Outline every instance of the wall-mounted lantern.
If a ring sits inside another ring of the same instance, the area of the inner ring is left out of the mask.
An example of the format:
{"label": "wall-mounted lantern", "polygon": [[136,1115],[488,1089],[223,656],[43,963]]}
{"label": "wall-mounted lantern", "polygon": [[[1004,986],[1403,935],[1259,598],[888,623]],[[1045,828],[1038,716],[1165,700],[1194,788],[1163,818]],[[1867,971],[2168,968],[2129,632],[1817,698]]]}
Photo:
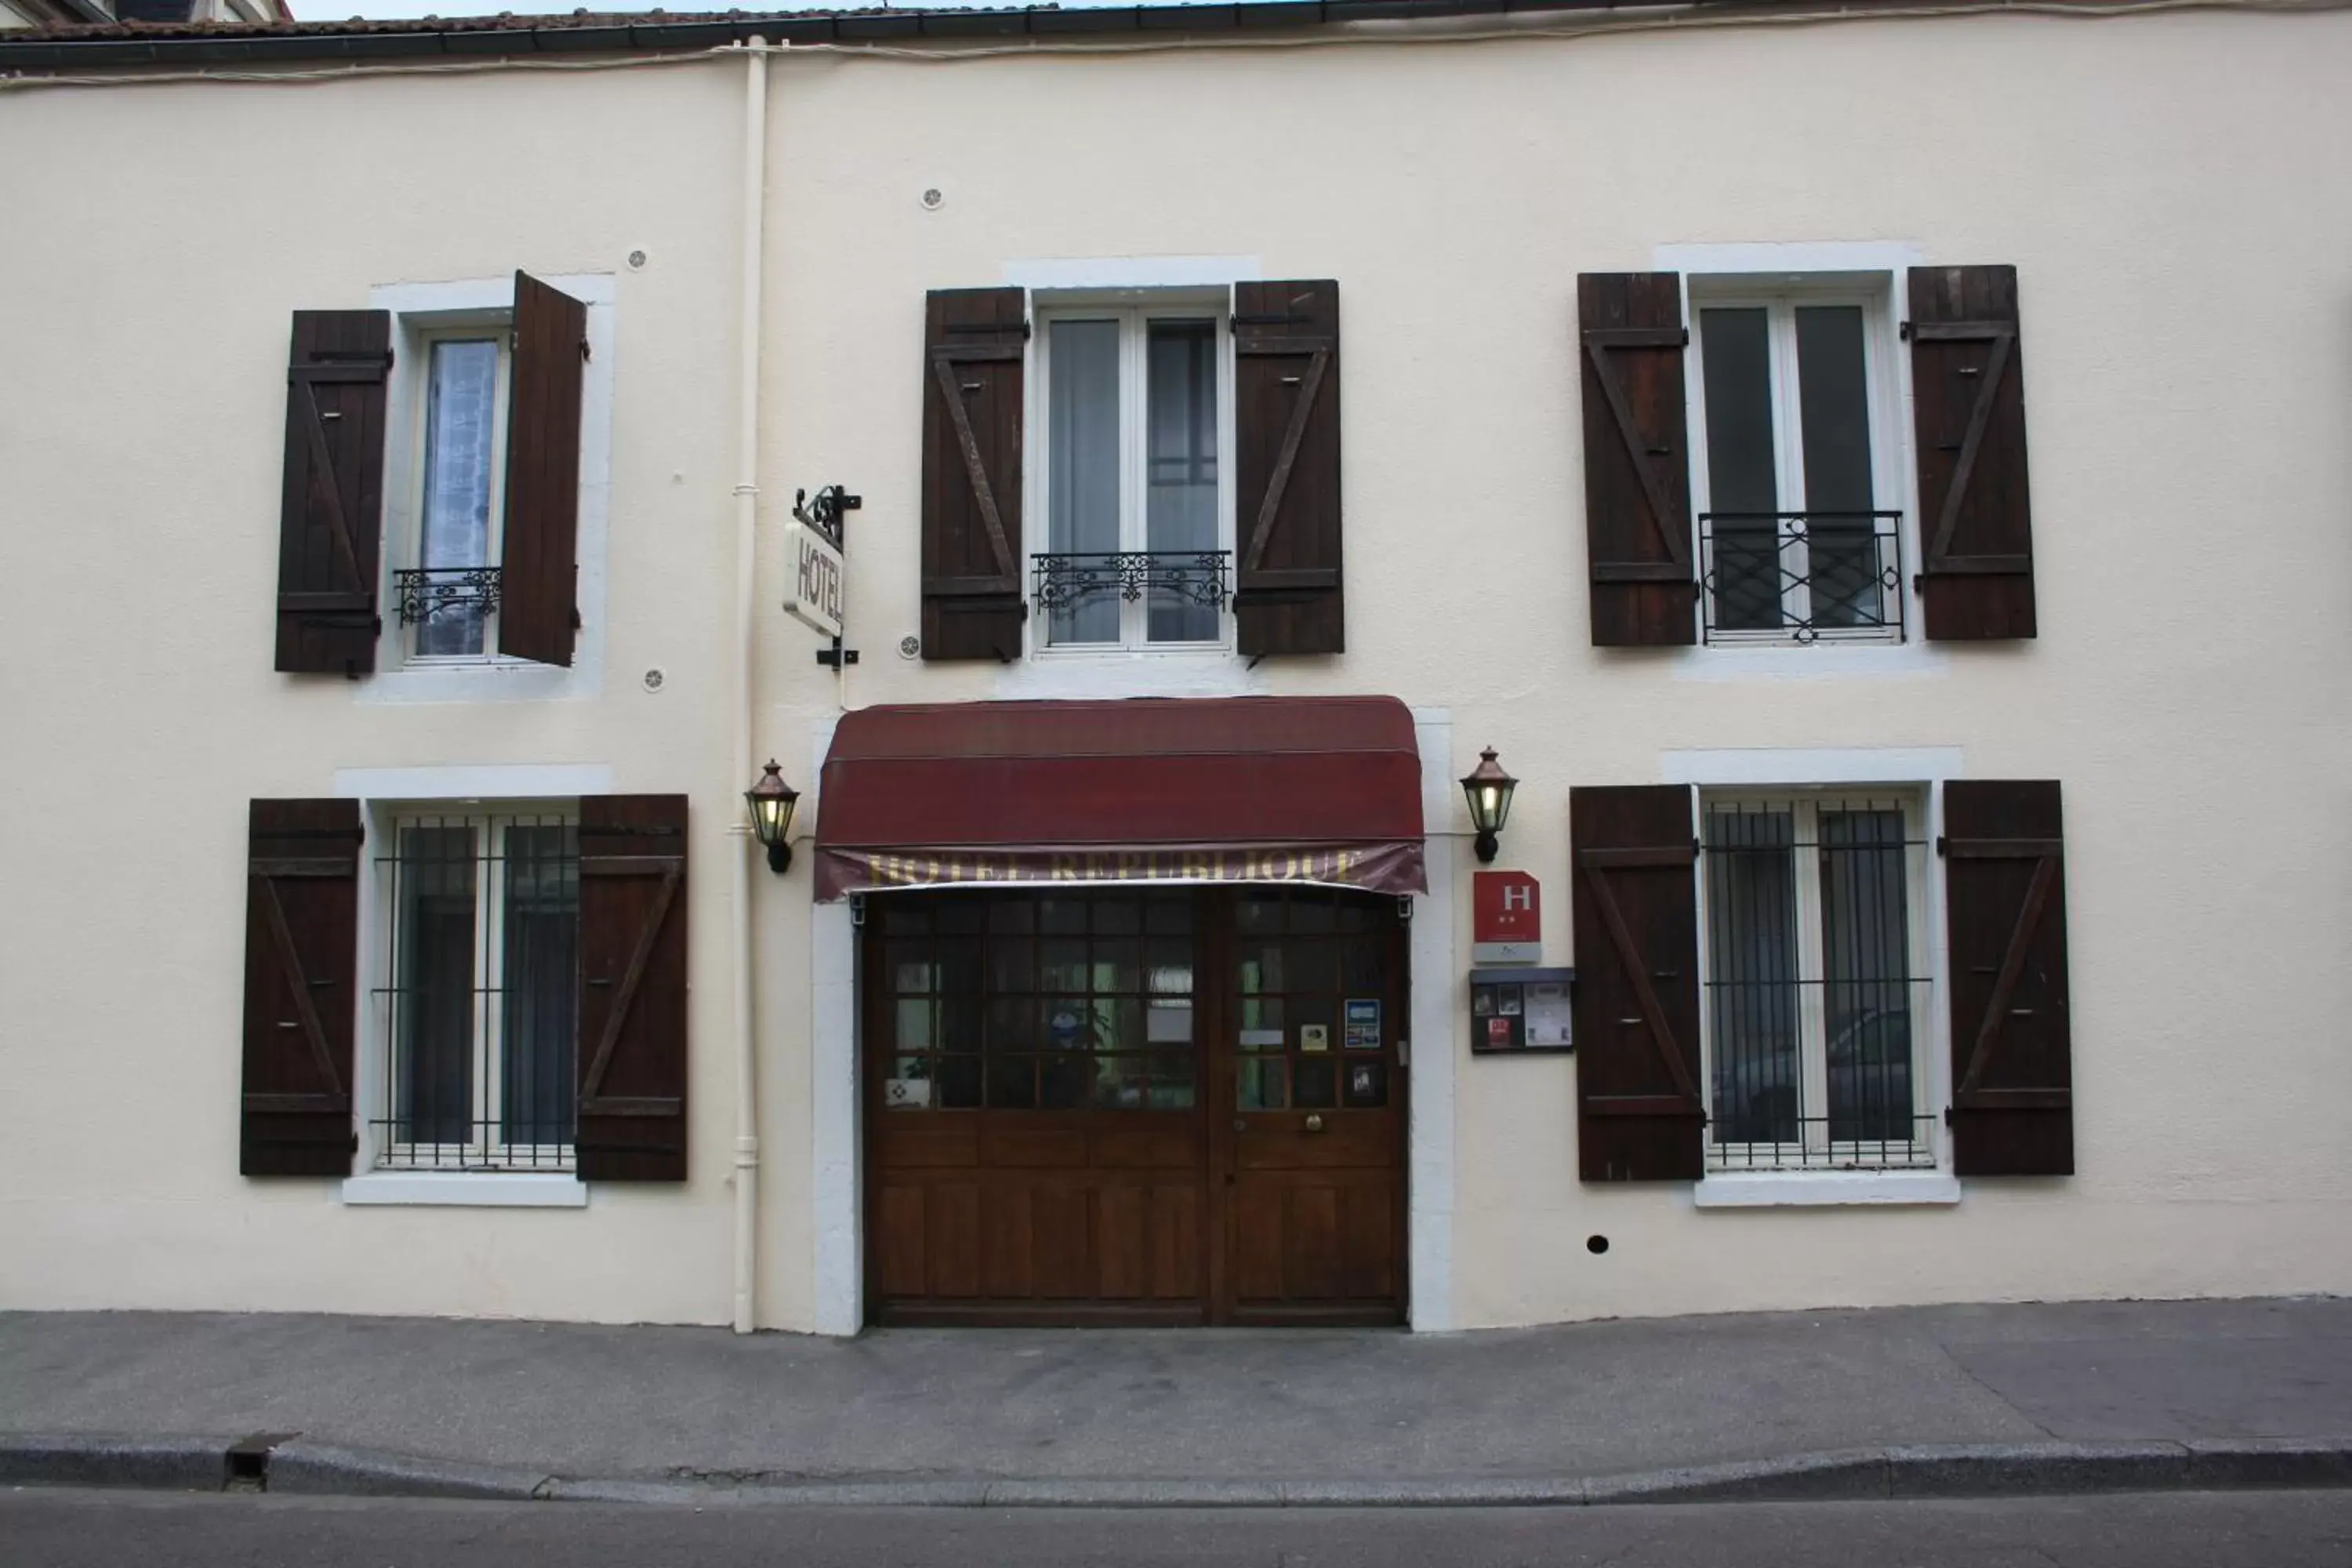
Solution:
{"label": "wall-mounted lantern", "polygon": [[792,858],[789,835],[799,794],[782,780],[779,764],[772,760],[764,766],[763,775],[745,795],[755,836],[766,848],[771,871],[781,874],[789,868]]}
{"label": "wall-mounted lantern", "polygon": [[1507,821],[1517,780],[1500,768],[1495,749],[1483,749],[1478,767],[1461,780],[1476,835],[1474,849],[1480,863],[1490,863],[1497,857],[1499,834]]}

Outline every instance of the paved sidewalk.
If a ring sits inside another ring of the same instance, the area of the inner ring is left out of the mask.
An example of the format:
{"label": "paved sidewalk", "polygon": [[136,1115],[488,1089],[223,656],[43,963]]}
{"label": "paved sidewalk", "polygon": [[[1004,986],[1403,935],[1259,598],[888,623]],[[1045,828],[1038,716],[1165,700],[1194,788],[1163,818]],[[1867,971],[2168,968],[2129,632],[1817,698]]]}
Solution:
{"label": "paved sidewalk", "polygon": [[1992,1306],[1685,1318],[1438,1336],[1307,1331],[887,1331],[847,1342],[696,1329],[258,1315],[117,1313],[0,1313],[0,1441],[30,1434],[300,1434],[307,1442],[560,1477],[757,1484],[815,1480],[919,1482],[1433,1483],[1592,1477],[1906,1445],[2033,1445],[2324,1437],[2352,1447],[2352,1300]]}

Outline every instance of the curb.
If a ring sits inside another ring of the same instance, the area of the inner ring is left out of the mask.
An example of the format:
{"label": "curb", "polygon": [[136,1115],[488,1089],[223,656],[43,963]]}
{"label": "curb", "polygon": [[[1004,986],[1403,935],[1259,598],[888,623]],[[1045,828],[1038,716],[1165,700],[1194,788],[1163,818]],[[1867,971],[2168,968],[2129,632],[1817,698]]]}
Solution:
{"label": "curb", "polygon": [[2352,1488],[2352,1437],[2204,1439],[2182,1442],[2057,1441],[1856,1448],[1599,1477],[1439,1478],[1392,1479],[1143,1479],[707,1480],[682,1471],[670,1479],[560,1477],[529,1468],[477,1464],[306,1441],[298,1434],[142,1436],[99,1434],[0,1435],[0,1485],[535,1501],[866,1508],[1169,1509],[1538,1507],[1931,1499],[2137,1491]]}

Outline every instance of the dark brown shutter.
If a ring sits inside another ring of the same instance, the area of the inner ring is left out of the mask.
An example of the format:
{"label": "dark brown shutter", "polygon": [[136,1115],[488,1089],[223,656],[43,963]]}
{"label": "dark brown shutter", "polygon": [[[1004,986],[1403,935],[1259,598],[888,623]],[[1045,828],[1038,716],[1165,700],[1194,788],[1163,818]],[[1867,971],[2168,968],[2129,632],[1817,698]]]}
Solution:
{"label": "dark brown shutter", "polygon": [[257,800],[250,801],[239,1167],[245,1175],[348,1175],[355,1143],[352,1097],[357,962],[357,874],[362,831],[355,800]]}
{"label": "dark brown shutter", "polygon": [[514,350],[510,386],[498,647],[501,655],[560,666],[571,666],[579,616],[576,602],[576,550],[583,386],[587,349],[585,304],[518,270],[515,278]]}
{"label": "dark brown shutter", "polygon": [[687,799],[683,795],[588,796],[581,801],[578,1174],[583,1180],[684,1181],[687,1177],[688,998]]}
{"label": "dark brown shutter", "polygon": [[1696,1180],[1703,1174],[1704,1104],[1699,1089],[1699,995],[1693,807],[1686,785],[1571,788],[1572,925],[1578,972],[1573,1004],[1577,1067],[1580,1179],[1587,1182]]}
{"label": "dark brown shutter", "polygon": [[1024,290],[1009,289],[933,290],[927,297],[923,397],[923,453],[921,513],[921,652],[926,660],[1016,659],[1023,652],[1022,478],[1026,324]]}
{"label": "dark brown shutter", "polygon": [[1678,273],[1580,274],[1578,284],[1587,540],[1592,644],[1596,646],[1683,646],[1696,641],[1694,547],[1690,508],[1684,358],[1686,342]]}
{"label": "dark brown shutter", "polygon": [[2033,638],[2036,628],[2017,277],[2013,266],[1915,268],[1909,273],[1909,321],[1923,561],[1919,574],[1926,636],[1932,640]]}
{"label": "dark brown shutter", "polygon": [[389,313],[382,310],[296,311],[292,314],[274,666],[280,672],[325,672],[354,676],[373,670],[378,633],[378,595],[387,376],[392,361]]}
{"label": "dark brown shutter", "polygon": [[1235,607],[1239,650],[1244,656],[1333,654],[1345,651],[1341,498],[1339,300],[1336,280],[1239,282],[1234,296],[1237,545]]}
{"label": "dark brown shutter", "polygon": [[1945,784],[1943,851],[1951,967],[1952,1128],[1956,1173],[1964,1176],[2073,1173],[2074,1162],[2061,787],[2057,782],[1954,781]]}

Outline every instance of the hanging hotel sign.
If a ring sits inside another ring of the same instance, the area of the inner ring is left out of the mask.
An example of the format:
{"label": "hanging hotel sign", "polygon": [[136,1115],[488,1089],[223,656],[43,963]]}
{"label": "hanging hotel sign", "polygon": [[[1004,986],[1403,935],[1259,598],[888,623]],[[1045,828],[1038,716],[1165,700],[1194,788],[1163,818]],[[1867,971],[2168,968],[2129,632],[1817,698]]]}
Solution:
{"label": "hanging hotel sign", "polygon": [[819,847],[815,896],[822,901],[850,893],[890,889],[1000,884],[1157,883],[1179,885],[1210,883],[1315,883],[1401,895],[1426,891],[1422,843],[1418,840],[1272,847],[1167,846],[1084,848],[889,849],[870,851],[832,845]]}
{"label": "hanging hotel sign", "polygon": [[790,593],[783,605],[788,613],[824,636],[837,642],[843,634],[844,587],[843,511],[858,508],[863,498],[845,494],[840,485],[821,488],[812,498],[805,490],[796,492],[791,521],[787,525],[785,564]]}

